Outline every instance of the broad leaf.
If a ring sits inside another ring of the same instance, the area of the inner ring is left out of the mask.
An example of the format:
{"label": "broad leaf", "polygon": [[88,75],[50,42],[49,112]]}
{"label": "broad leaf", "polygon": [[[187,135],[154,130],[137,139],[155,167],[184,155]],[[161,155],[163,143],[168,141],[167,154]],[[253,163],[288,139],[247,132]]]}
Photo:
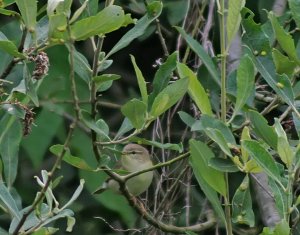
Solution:
{"label": "broad leaf", "polygon": [[125,18],[124,12],[122,8],[114,5],[110,5],[102,10],[97,15],[93,16],[80,20],[76,22],[71,26],[71,30],[72,36],[76,40],[84,40],[90,37],[97,35],[102,35],[114,31],[118,29],[123,25]]}
{"label": "broad leaf", "polygon": [[93,120],[91,116],[87,111],[83,110],[82,109],[80,113],[81,115],[81,119],[87,127],[96,132],[102,140],[106,139],[107,141],[110,140],[110,139],[106,130],[99,128],[100,127],[96,124],[95,120]]}
{"label": "broad leaf", "polygon": [[211,187],[225,197],[226,193],[226,186],[224,174],[222,172],[218,171],[213,168],[209,166],[209,160],[214,158],[214,153],[210,150],[208,146],[200,141],[190,140],[191,163],[194,172],[198,172],[197,174],[203,178]]}
{"label": "broad leaf", "polygon": [[141,129],[144,125],[145,123],[147,107],[145,103],[137,99],[132,99],[124,105],[122,106],[121,110],[124,115],[125,116],[130,120],[134,128],[135,127],[137,129]]}
{"label": "broad leaf", "polygon": [[1,32],[0,33],[0,50],[2,50],[11,55],[15,57],[18,57],[24,59],[26,58],[23,54],[19,52],[17,47],[12,41],[8,40],[6,36]]}
{"label": "broad leaf", "polygon": [[37,1],[35,0],[25,0],[27,1],[21,0],[16,0],[16,3],[20,11],[25,24],[27,29],[30,31],[28,32],[33,32],[35,31],[37,12]]}
{"label": "broad leaf", "polygon": [[255,221],[254,213],[252,207],[252,200],[250,192],[250,189],[249,178],[247,174],[241,184],[236,191],[232,200],[232,213],[233,221],[234,223],[243,224],[249,225],[251,227],[255,226],[254,225]]}
{"label": "broad leaf", "polygon": [[[271,48],[269,44],[269,39],[265,33],[262,29],[260,25],[256,24],[253,19],[254,15],[249,9],[245,8],[242,11],[243,18],[242,23],[246,31],[243,37],[243,41],[249,46],[245,46],[245,53],[249,54],[254,64],[259,72],[272,89],[288,104],[294,107],[294,96],[292,87],[289,78],[284,74],[280,75],[276,74],[276,68],[272,56]],[[259,54],[255,57],[253,53],[256,50]]]}
{"label": "broad leaf", "polygon": [[[222,207],[217,193],[207,181],[203,178],[204,172],[201,172],[200,168],[206,168],[205,172],[209,175],[209,170],[213,168],[208,167],[208,165],[200,165],[205,162],[203,158],[196,155],[196,156],[192,157],[191,155],[190,163],[193,169],[194,174],[197,180],[199,185],[214,209],[216,213],[223,223],[224,224],[226,224],[226,221],[224,212]],[[197,155],[197,151],[198,153],[197,146],[200,143],[202,144],[200,145],[204,145],[203,143],[193,140],[190,140],[190,149],[192,149],[192,147]],[[219,172],[215,174],[219,174],[223,175],[223,174]]]}
{"label": "broad leaf", "polygon": [[189,79],[187,78],[182,78],[169,85],[159,93],[155,99],[151,108],[150,114],[154,119],[163,113],[180,100],[188,90]]}
{"label": "broad leaf", "polygon": [[272,54],[276,68],[276,72],[279,74],[281,74],[285,73],[289,77],[291,78],[294,72],[294,70],[297,64],[293,61],[290,60],[288,56],[283,55],[280,51],[273,47]]}
{"label": "broad leaf", "polygon": [[183,78],[187,77],[189,80],[189,84],[188,91],[189,95],[203,114],[213,115],[211,108],[210,102],[207,94],[200,82],[199,82],[195,73],[184,64],[178,62],[177,66],[180,77]]}
{"label": "broad leaf", "polygon": [[215,130],[219,130],[224,137],[224,138],[228,144],[229,143],[233,145],[236,145],[236,142],[232,132],[227,125],[218,119],[212,117],[207,115],[202,115],[201,120],[200,118],[200,122],[201,123],[197,122],[193,125],[192,130],[198,125],[200,124],[200,130],[206,131],[207,127],[208,128]]}
{"label": "broad leaf", "polygon": [[257,135],[261,138],[270,146],[275,150],[277,149],[277,136],[273,128],[269,126],[266,119],[260,114],[257,111],[251,110],[249,112],[250,121],[256,135]]}
{"label": "broad leaf", "polygon": [[3,164],[4,171],[5,181],[8,187],[11,187],[16,179],[18,166],[18,160],[19,146],[23,135],[22,131],[22,127],[20,121],[13,116],[5,114],[0,121],[0,153]]}
{"label": "broad leaf", "polygon": [[221,172],[238,172],[239,170],[238,168],[233,162],[230,158],[223,158],[215,157],[210,159],[209,158],[208,166],[209,166]]}

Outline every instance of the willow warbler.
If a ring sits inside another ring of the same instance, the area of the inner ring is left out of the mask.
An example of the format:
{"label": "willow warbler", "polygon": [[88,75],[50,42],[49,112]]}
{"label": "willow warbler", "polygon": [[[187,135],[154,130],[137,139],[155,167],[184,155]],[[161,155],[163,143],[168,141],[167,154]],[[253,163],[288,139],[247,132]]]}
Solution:
{"label": "willow warbler", "polygon": [[[128,144],[123,148],[122,155],[120,162],[122,171],[123,169],[130,174],[131,173],[147,169],[153,166],[150,154],[145,148],[137,144]],[[131,194],[135,196],[139,195],[147,190],[151,183],[153,178],[153,171],[149,171],[138,175],[129,179],[126,183],[126,187]],[[94,193],[100,193],[107,189],[110,189],[116,192],[119,192],[119,183],[114,180],[110,178],[103,184],[101,188],[96,190]]]}

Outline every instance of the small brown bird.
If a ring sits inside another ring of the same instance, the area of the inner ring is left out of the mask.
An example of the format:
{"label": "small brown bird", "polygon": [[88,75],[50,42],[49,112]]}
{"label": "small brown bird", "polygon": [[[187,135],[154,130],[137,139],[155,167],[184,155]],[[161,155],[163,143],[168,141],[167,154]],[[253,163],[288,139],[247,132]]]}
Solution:
{"label": "small brown bird", "polygon": [[[128,144],[123,148],[121,162],[121,168],[129,173],[140,171],[152,167],[153,165],[150,154],[145,148],[140,145],[136,144]],[[153,179],[153,171],[148,171],[150,172],[143,173],[134,177],[129,179],[126,183],[127,189],[132,195],[137,196],[146,191],[150,185]],[[119,183],[114,180],[110,178],[102,185],[100,189],[98,189],[93,193],[100,193],[106,190],[106,189],[110,189],[116,192],[119,192]]]}

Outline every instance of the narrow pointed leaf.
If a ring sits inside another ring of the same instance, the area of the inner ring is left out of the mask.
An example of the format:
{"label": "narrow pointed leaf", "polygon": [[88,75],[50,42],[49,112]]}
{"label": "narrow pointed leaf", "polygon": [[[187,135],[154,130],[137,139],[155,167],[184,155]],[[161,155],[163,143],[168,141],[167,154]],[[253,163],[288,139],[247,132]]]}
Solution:
{"label": "narrow pointed leaf", "polygon": [[135,60],[134,56],[130,55],[132,63],[133,64],[137,79],[140,91],[142,98],[142,102],[143,100],[144,104],[148,104],[148,96],[146,84],[145,80],[141,71],[137,65]]}
{"label": "narrow pointed leaf", "polygon": [[127,46],[135,39],[143,35],[148,26],[161,14],[162,8],[162,3],[158,1],[154,1],[150,3],[149,3],[147,8],[148,8],[147,14],[137,21],[136,25],[130,30],[120,39],[106,56],[106,58],[110,57],[113,54]]}
{"label": "narrow pointed leaf", "polygon": [[245,4],[245,0],[229,0],[228,3],[228,12],[226,25],[227,27],[227,43],[229,47],[238,30],[240,26],[241,18],[240,10],[243,8]]}
{"label": "narrow pointed leaf", "polygon": [[[217,215],[223,223],[223,224],[227,224],[226,223],[225,215],[218,196],[217,192],[206,182],[202,176],[202,172],[199,170],[198,169],[198,165],[202,163],[201,162],[197,160],[197,156],[194,157],[196,157],[195,162],[191,157],[190,163],[193,169],[194,173],[199,185],[206,196],[210,202]],[[193,145],[197,145],[198,141],[192,140],[190,140],[190,146]]]}
{"label": "narrow pointed leaf", "polygon": [[158,94],[160,92],[168,85],[171,76],[176,67],[176,63],[178,54],[178,52],[175,52],[171,54],[167,59],[159,68],[155,74],[155,76],[153,80],[153,91],[149,96],[149,106],[151,107],[155,98]]}
{"label": "narrow pointed leaf", "polygon": [[270,12],[268,16],[272,25],[276,38],[281,47],[287,54],[290,58],[296,62],[300,63],[300,62],[297,55],[295,46],[294,41],[291,35],[283,29],[283,28],[279,23],[273,12]]}
{"label": "narrow pointed leaf", "polygon": [[265,148],[260,145],[257,141],[251,140],[244,140],[242,143],[243,146],[256,161],[258,164],[267,174],[269,176],[278,182],[280,182],[280,174],[274,159]]}
{"label": "narrow pointed leaf", "polygon": [[255,70],[254,66],[250,57],[247,54],[242,57],[240,64],[237,71],[237,91],[236,102],[235,106],[234,115],[246,104],[247,100],[250,96],[252,93],[254,89],[255,75]]}
{"label": "narrow pointed leaf", "polygon": [[202,46],[197,41],[187,34],[186,33],[183,29],[179,27],[175,27],[177,30],[186,41],[190,47],[199,57],[205,65],[212,77],[217,83],[218,84],[220,85],[220,75],[219,71],[217,67],[214,63],[211,57],[207,54]]}
{"label": "narrow pointed leaf", "polygon": [[[90,171],[94,171],[96,169],[88,165],[84,159],[74,156],[71,154],[69,149],[68,148],[63,157],[63,161],[77,168],[84,170]],[[62,145],[54,145],[50,147],[49,151],[55,155],[55,156],[60,157],[61,154],[64,148],[64,146]]]}
{"label": "narrow pointed leaf", "polygon": [[278,119],[276,117],[275,122],[275,130],[278,136],[277,149],[277,151],[281,159],[286,165],[289,169],[290,168],[293,162],[294,153],[293,152],[288,142],[287,136]]}
{"label": "narrow pointed leaf", "polygon": [[300,1],[298,0],[288,0],[289,5],[293,18],[295,21],[298,28],[300,28],[300,14],[299,16],[300,8]]}
{"label": "narrow pointed leaf", "polygon": [[184,64],[178,62],[177,66],[180,77],[183,78],[187,77],[189,80],[189,84],[188,91],[189,95],[203,114],[213,115],[209,99],[207,94],[200,82],[199,82],[195,73]]}

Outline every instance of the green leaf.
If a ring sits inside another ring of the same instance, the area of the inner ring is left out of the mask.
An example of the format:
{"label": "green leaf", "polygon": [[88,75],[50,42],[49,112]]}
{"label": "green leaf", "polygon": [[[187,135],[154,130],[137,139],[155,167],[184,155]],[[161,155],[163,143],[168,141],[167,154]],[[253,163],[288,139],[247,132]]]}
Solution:
{"label": "green leaf", "polygon": [[200,82],[199,82],[195,73],[184,64],[178,62],[177,66],[179,74],[181,78],[185,78],[185,77],[189,78],[189,84],[188,91],[189,95],[203,114],[213,115],[211,108],[210,102],[208,96]]}
{"label": "green leaf", "polygon": [[238,172],[239,170],[238,168],[233,162],[230,158],[224,158],[214,157],[216,158],[211,158],[208,163],[209,166],[219,171],[224,172]]}
{"label": "green leaf", "polygon": [[147,7],[149,9],[151,8],[156,14],[152,14],[150,10],[148,13],[140,19],[139,19],[134,27],[130,30],[120,39],[106,56],[106,58],[110,57],[113,54],[122,49],[128,45],[135,39],[141,36],[145,33],[145,31],[147,28],[151,23],[153,21],[161,14],[162,8],[162,3],[158,1],[154,1],[150,3],[149,3]]}
{"label": "green leaf", "polygon": [[212,77],[217,83],[218,84],[220,85],[220,76],[219,71],[217,67],[214,63],[212,59],[205,51],[201,45],[197,41],[187,34],[186,33],[183,29],[179,27],[175,27],[177,30],[186,41],[190,47],[199,57],[205,65]]}
{"label": "green leaf", "polygon": [[71,19],[70,20],[70,24],[71,24],[75,21],[77,20],[87,7],[89,1],[87,0],[85,0],[82,4],[74,13]]}
{"label": "green leaf", "polygon": [[214,158],[214,154],[208,146],[202,142],[193,140],[190,140],[191,163],[194,172],[198,172],[198,173],[211,187],[225,197],[226,193],[226,185],[224,175],[222,172],[218,171],[213,168],[209,166],[209,160]]}
{"label": "green leaf", "polygon": [[132,142],[135,142],[139,144],[145,145],[149,145],[162,149],[167,149],[176,151],[180,153],[184,152],[183,151],[183,147],[182,143],[178,144],[166,143],[161,143],[156,141],[152,141],[142,138],[135,136],[134,136],[130,138],[131,143]]}
{"label": "green leaf", "polygon": [[121,76],[116,74],[104,74],[97,76],[92,78],[92,79],[95,83],[96,85],[96,89],[99,91],[103,91],[105,87],[108,83],[112,83],[112,81],[117,80],[121,78]]}
{"label": "green leaf", "polygon": [[24,59],[26,58],[23,54],[19,52],[17,47],[12,41],[8,40],[6,36],[1,32],[0,33],[0,50],[2,50],[11,55],[15,57],[18,57]]}
{"label": "green leaf", "polygon": [[145,103],[137,99],[132,99],[124,105],[122,106],[121,110],[124,115],[125,116],[130,120],[134,128],[139,129],[140,129],[145,125],[147,107]]}
{"label": "green leaf", "polygon": [[111,6],[106,7],[96,15],[80,20],[76,22],[71,26],[71,30],[72,36],[75,40],[79,41],[80,40],[84,40],[90,37],[97,35],[103,35],[116,30],[122,26],[125,19],[124,11],[121,7],[113,5],[109,5]]}
{"label": "green leaf", "polygon": [[[233,145],[236,145],[236,142],[232,132],[226,124],[218,119],[212,117],[207,115],[202,115],[200,121],[201,130],[205,131],[208,128],[216,130],[219,130],[222,134],[227,143],[229,143]],[[196,125],[200,125],[197,123],[196,122],[192,128],[192,130],[194,129]]]}
{"label": "green leaf", "polygon": [[[295,108],[294,105],[294,96],[292,87],[289,78],[284,74],[280,75],[276,74],[276,69],[271,53],[271,49],[269,43],[269,39],[265,33],[262,29],[260,25],[256,24],[253,19],[254,15],[249,9],[245,8],[242,11],[243,18],[242,22],[243,26],[246,31],[243,37],[243,41],[249,46],[245,46],[245,53],[250,55],[253,62],[255,66],[259,72],[271,88],[288,104]],[[260,54],[255,57],[253,53],[255,51]]]}
{"label": "green leaf", "polygon": [[181,119],[187,126],[192,127],[194,124],[196,120],[190,115],[187,113],[183,111],[179,111],[178,113]]}
{"label": "green leaf", "polygon": [[300,137],[300,119],[293,111],[292,115],[293,113],[293,119],[294,125],[299,139]]}
{"label": "green leaf", "polygon": [[168,84],[173,71],[175,70],[178,53],[176,50],[175,52],[170,55],[165,62],[159,68],[155,74],[153,81],[153,91],[149,96],[149,107],[151,107],[155,98]]}
{"label": "green leaf", "polygon": [[294,20],[295,20],[297,27],[300,28],[300,14],[299,16],[300,8],[300,4],[299,0],[288,0],[290,9]]}
{"label": "green leaf", "polygon": [[[87,164],[85,160],[79,157],[74,156],[71,154],[69,149],[67,149],[63,157],[63,161],[79,169],[90,171],[94,171],[95,169]],[[55,156],[60,157],[60,156],[64,149],[64,146],[62,145],[54,145],[49,148],[50,152],[54,154]]]}
{"label": "green leaf", "polygon": [[[206,156],[203,158],[198,156],[194,156],[190,158],[190,163],[193,169],[194,174],[197,180],[199,185],[214,209],[216,213],[223,223],[224,224],[226,224],[226,221],[224,212],[220,202],[219,197],[217,193],[207,181],[203,179],[204,172],[201,172],[200,169],[205,167],[206,168],[205,172],[207,173],[209,178],[210,170],[211,170],[213,169],[207,166],[209,165],[202,165],[203,162],[207,161]],[[198,153],[198,148],[199,148],[198,144],[200,143],[200,145],[204,146],[206,145],[202,143],[198,141],[192,140],[189,141],[190,147],[190,149],[194,149],[197,155]],[[217,174],[222,176],[223,174],[219,172],[213,170]],[[209,149],[207,146],[205,147],[205,149]],[[220,186],[221,185],[223,184],[219,182]],[[208,150],[208,153],[212,151]]]}
{"label": "green leaf", "polygon": [[280,174],[274,159],[263,146],[260,145],[257,141],[251,140],[244,140],[242,143],[243,146],[256,161],[258,164],[267,174],[269,176],[278,182],[280,182]]}
{"label": "green leaf", "polygon": [[91,114],[84,110],[81,110],[80,115],[81,113],[81,119],[87,127],[94,131],[98,134],[100,138],[110,140],[108,133],[105,132],[105,130],[98,128],[100,127],[96,124],[95,120],[92,119]]}
{"label": "green leaf", "polygon": [[20,105],[15,104],[11,103],[13,104],[4,104],[0,105],[1,108],[5,110],[6,110],[7,114],[8,112],[9,114],[21,119],[24,119],[25,115],[25,113],[26,113],[24,109],[19,106]]}
{"label": "green leaf", "polygon": [[227,43],[228,47],[229,47],[238,30],[240,26],[241,18],[240,12],[242,8],[243,8],[245,4],[245,0],[229,0],[228,3],[227,23]]}
{"label": "green leaf", "polygon": [[250,192],[249,178],[247,174],[243,181],[236,191],[232,200],[232,215],[233,219],[232,219],[234,223],[250,225],[248,226],[253,227],[255,222],[255,218],[254,213],[252,209],[252,200]]}
{"label": "green leaf", "polygon": [[271,127],[267,124],[267,120],[260,114],[257,111],[251,110],[249,112],[250,121],[254,131],[257,135],[261,138],[270,146],[275,150],[277,149],[277,136],[273,128]]}
{"label": "green leaf", "polygon": [[[241,137],[241,141],[246,140],[251,140],[249,128],[246,126],[245,126],[242,131]],[[247,162],[249,158],[249,154],[248,153],[244,148],[245,147],[241,146],[241,157],[244,163],[246,163]]]}
{"label": "green leaf", "polygon": [[246,53],[241,59],[240,64],[237,71],[237,91],[235,108],[233,116],[234,117],[237,113],[246,103],[248,99],[252,93],[254,89],[255,75],[255,69],[251,59]]}
{"label": "green leaf", "polygon": [[216,143],[217,143],[223,152],[228,156],[232,157],[232,155],[225,138],[223,134],[220,130],[211,128],[204,128],[205,133]]}
{"label": "green leaf", "polygon": [[24,64],[23,71],[23,76],[25,81],[26,93],[31,100],[34,104],[34,105],[38,107],[39,105],[39,101],[36,90],[36,82],[34,85],[29,69],[26,64]]}
{"label": "green leaf", "polygon": [[133,64],[137,79],[140,91],[142,98],[142,100],[147,106],[148,102],[148,96],[146,84],[145,80],[141,71],[138,67],[135,60],[134,56],[130,55],[132,63]]}
{"label": "green leaf", "polygon": [[188,89],[189,79],[187,78],[182,78],[169,85],[158,94],[155,99],[151,108],[150,114],[154,119],[163,113],[180,100],[184,95]]}
{"label": "green leaf", "polygon": [[[77,75],[81,78],[88,84],[89,84],[92,73],[92,70],[90,66],[88,61],[85,56],[76,50],[74,52],[74,70]],[[70,56],[69,58],[69,63],[70,61]]]}
{"label": "green leaf", "polygon": [[280,223],[276,224],[275,228],[274,229],[267,227],[264,228],[262,233],[259,234],[262,235],[290,235],[290,229],[289,225],[286,221],[286,220],[283,219]]}
{"label": "green leaf", "polygon": [[292,60],[293,60],[299,64],[300,62],[297,55],[295,46],[294,41],[291,35],[285,31],[281,25],[279,23],[273,12],[269,12],[268,16],[272,25],[276,38],[281,47],[287,54],[290,58]]}
{"label": "green leaf", "polygon": [[116,139],[118,138],[129,131],[133,129],[133,128],[132,124],[128,118],[125,118],[122,123],[115,137]]}
{"label": "green leaf", "polygon": [[22,131],[22,127],[18,119],[13,116],[9,115],[4,115],[0,122],[0,153],[2,160],[4,171],[5,181],[8,187],[11,187],[16,179],[18,166],[18,160],[19,146],[23,135]]}
{"label": "green leaf", "polygon": [[16,201],[14,199],[10,193],[8,189],[5,185],[4,182],[0,182],[0,204],[9,211],[9,215],[10,214],[18,221],[22,220],[21,219],[21,215],[18,209]]}
{"label": "green leaf", "polygon": [[294,154],[288,142],[287,136],[284,130],[281,125],[279,120],[276,117],[275,119],[275,123],[274,127],[278,137],[277,147],[277,151],[279,155],[281,160],[286,164],[287,168],[289,168],[292,166]]}
{"label": "green leaf", "polygon": [[16,3],[20,11],[25,24],[27,29],[30,31],[28,32],[33,32],[35,31],[37,12],[37,1],[35,0],[25,0],[27,1],[21,0],[16,0]]}
{"label": "green leaf", "polygon": [[280,51],[273,47],[272,54],[276,68],[276,72],[279,74],[281,74],[285,73],[290,78],[291,78],[294,72],[294,70],[297,64],[293,61],[290,60],[288,56],[283,55]]}

